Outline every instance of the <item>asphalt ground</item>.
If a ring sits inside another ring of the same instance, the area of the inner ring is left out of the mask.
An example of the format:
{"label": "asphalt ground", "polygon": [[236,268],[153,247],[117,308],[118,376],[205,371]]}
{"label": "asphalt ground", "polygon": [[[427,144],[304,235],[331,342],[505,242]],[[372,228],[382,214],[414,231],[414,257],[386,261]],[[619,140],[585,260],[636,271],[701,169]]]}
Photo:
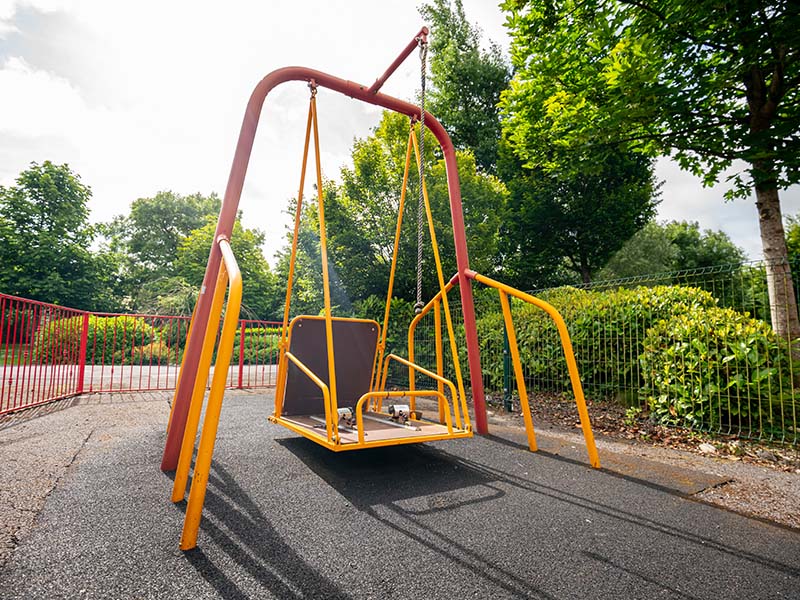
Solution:
{"label": "asphalt ground", "polygon": [[[609,470],[591,470],[581,448],[540,437],[544,452],[528,453],[518,436],[497,426],[492,437],[334,454],[266,420],[273,403],[270,395],[235,392],[226,395],[197,550],[184,553],[177,549],[185,506],[170,503],[171,477],[159,471],[168,408],[164,400],[128,405],[77,406],[0,430],[0,443],[38,453],[30,476],[48,479],[30,528],[19,535],[9,559],[0,572],[0,598],[643,598],[800,598],[800,533],[685,498],[686,489],[715,484],[712,478],[676,470],[649,475],[647,462],[600,453]],[[53,447],[57,456],[50,467],[44,465]]]}

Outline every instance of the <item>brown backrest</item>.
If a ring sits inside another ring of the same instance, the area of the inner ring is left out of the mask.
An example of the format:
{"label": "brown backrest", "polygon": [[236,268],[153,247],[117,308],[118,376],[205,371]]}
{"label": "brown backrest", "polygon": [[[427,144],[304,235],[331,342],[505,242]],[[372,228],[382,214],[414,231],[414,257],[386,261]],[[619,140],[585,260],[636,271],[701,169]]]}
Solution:
{"label": "brown backrest", "polygon": [[[379,324],[371,320],[332,318],[332,326],[338,407],[354,407],[362,395],[369,391],[379,335]],[[324,317],[298,316],[291,321],[289,335],[289,351],[329,386],[326,333]],[[293,362],[289,361],[282,412],[286,415],[324,415],[323,393]]]}

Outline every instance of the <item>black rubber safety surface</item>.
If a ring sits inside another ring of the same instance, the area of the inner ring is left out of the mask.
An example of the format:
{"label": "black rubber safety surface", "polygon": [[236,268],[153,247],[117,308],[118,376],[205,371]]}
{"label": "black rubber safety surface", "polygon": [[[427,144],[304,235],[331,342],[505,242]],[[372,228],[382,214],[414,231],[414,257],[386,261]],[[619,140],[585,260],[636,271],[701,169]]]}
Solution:
{"label": "black rubber safety surface", "polygon": [[493,437],[335,454],[266,420],[272,402],[265,395],[233,395],[225,400],[198,548],[185,554],[178,549],[184,506],[169,503],[172,480],[158,469],[164,438],[163,426],[109,443],[94,434],[50,495],[33,531],[21,543],[0,575],[0,598],[493,598],[615,598],[747,599],[800,597],[800,534],[689,500],[646,481],[591,469],[585,463],[547,453],[532,454],[513,441]]}

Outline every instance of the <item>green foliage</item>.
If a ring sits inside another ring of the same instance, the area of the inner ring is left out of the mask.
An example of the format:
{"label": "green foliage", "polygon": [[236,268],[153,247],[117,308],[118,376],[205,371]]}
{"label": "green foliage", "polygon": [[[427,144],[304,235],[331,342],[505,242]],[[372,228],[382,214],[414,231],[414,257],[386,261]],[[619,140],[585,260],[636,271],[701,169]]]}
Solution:
{"label": "green foliage", "polygon": [[723,265],[739,266],[746,260],[743,250],[735,245],[725,232],[708,230],[701,231],[697,222],[672,221],[662,224],[651,222],[629,240],[625,244],[609,261],[599,274],[601,278],[609,279],[649,275],[659,273],[716,267]]}
{"label": "green foliage", "polygon": [[488,173],[496,173],[498,149],[501,129],[498,105],[501,92],[506,88],[511,76],[510,66],[500,47],[491,42],[487,51],[481,48],[481,28],[468,23],[461,0],[436,0],[420,7],[420,13],[430,26],[430,64],[432,88],[429,95],[429,109],[447,130],[456,148],[471,150],[480,169]]}
{"label": "green foliage", "polygon": [[643,351],[640,356],[644,383],[639,396],[649,404],[653,418],[661,423],[708,429],[713,428],[760,429],[782,424],[787,410],[792,415],[791,397],[793,385],[790,353],[768,324],[726,308],[711,307],[700,310],[696,309],[658,321],[648,332],[643,342]]}
{"label": "green foliage", "polygon": [[[345,313],[352,311],[353,305],[370,297],[385,295],[390,272],[409,129],[409,119],[396,113],[385,112],[374,134],[363,140],[356,140],[353,147],[353,167],[343,169],[341,187],[327,181],[324,188],[325,208],[332,300]],[[496,269],[498,232],[501,216],[498,207],[505,203],[506,189],[497,178],[479,172],[471,152],[459,151],[457,155],[462,192],[466,233],[473,269],[491,273]],[[322,306],[322,281],[316,201],[305,200],[302,216],[292,305],[293,313],[317,314]],[[435,141],[428,134],[426,145],[426,179],[436,235],[442,258],[444,277],[448,280],[456,270],[451,220],[444,162],[436,160]],[[412,164],[404,210],[393,295],[410,300],[415,297],[418,186]],[[439,290],[427,224],[424,224],[423,296],[428,299]],[[289,244],[281,256],[278,269],[284,281],[288,275]]]}
{"label": "green foliage", "polygon": [[167,346],[162,339],[145,344],[133,347],[129,349],[122,349],[115,352],[113,356],[113,361],[115,365],[131,365],[138,366],[179,364],[181,353],[180,348]]}
{"label": "green foliage", "polygon": [[[242,311],[244,315],[260,319],[276,319],[279,311],[280,295],[277,281],[262,253],[261,246],[264,242],[264,235],[260,230],[243,228],[237,217],[231,237],[231,246],[242,274],[243,286]],[[178,245],[174,266],[175,272],[191,286],[198,290],[204,277],[209,254],[216,228],[216,219],[207,218],[206,224],[190,232]]]}
{"label": "green foliage", "polygon": [[146,282],[174,276],[175,272],[174,266],[179,246],[191,232],[204,226],[210,218],[216,218],[221,207],[220,199],[213,193],[207,197],[198,193],[186,196],[163,190],[151,198],[139,198],[132,203],[129,215],[117,217],[112,223],[106,225],[106,234],[112,241],[112,246],[124,256],[127,275],[136,285]]}
{"label": "green foliage", "polygon": [[[281,331],[281,327],[248,327],[245,332],[244,365],[256,365],[277,364]],[[241,350],[241,328],[236,332],[231,360],[231,364],[238,364]]]}
{"label": "green foliage", "polygon": [[[136,348],[143,346],[148,347],[159,339],[156,330],[142,318],[130,316],[100,317],[90,314],[86,350],[87,363],[92,361],[96,364],[110,363],[112,358],[119,360],[124,356],[130,356]],[[33,357],[37,363],[55,364],[76,363],[79,359],[77,354],[83,329],[84,316],[78,316],[41,322],[35,334],[33,344]],[[127,358],[125,364],[131,364]]]}
{"label": "green foliage", "polygon": [[597,279],[603,280],[644,276],[670,272],[676,270],[679,251],[667,234],[666,228],[652,220],[624,243],[622,247],[615,253],[597,275]]}
{"label": "green foliage", "polygon": [[42,165],[34,163],[17,178],[16,185],[8,188],[0,187],[0,288],[5,293],[42,301],[93,310],[109,310],[115,308],[114,289],[117,268],[112,256],[102,253],[93,254],[89,249],[94,237],[94,229],[88,225],[88,202],[92,192],[67,165],[56,165],[46,160]]}
{"label": "green foliage", "polygon": [[562,265],[580,276],[584,283],[588,283],[594,274],[634,234],[655,216],[659,186],[654,179],[652,161],[626,151],[607,154],[603,160],[578,171],[559,167],[548,172],[542,169],[524,169],[510,185],[511,193],[503,227],[503,246],[507,257],[505,264],[511,269],[514,282],[524,288],[538,287],[545,283],[540,280],[519,281],[523,276],[536,276],[531,270],[531,258],[535,257],[533,265]]}
{"label": "green foliage", "polygon": [[627,408],[625,413],[624,424],[629,427],[632,427],[636,425],[643,411],[641,407],[635,406]]}
{"label": "green foliage", "polygon": [[196,302],[199,289],[199,285],[192,285],[180,276],[171,276],[148,281],[144,283],[139,287],[134,299],[134,304],[139,312],[143,314],[175,316],[184,316],[191,315]]}
{"label": "green foliage", "polygon": [[791,265],[800,265],[800,215],[791,215],[786,217],[786,223],[785,234],[789,260]]}
{"label": "green foliage", "polygon": [[[395,353],[401,356],[408,356],[408,328],[414,317],[414,303],[401,298],[395,297],[391,299],[390,310],[390,317],[386,343],[387,353]],[[386,298],[377,295],[373,295],[357,303],[354,307],[356,315],[360,318],[376,320],[383,329]]]}
{"label": "green foliage", "polygon": [[[620,143],[651,154],[672,154],[681,166],[712,184],[736,159],[745,161],[757,186],[785,187],[800,180],[800,162],[796,135],[800,122],[800,114],[795,110],[800,94],[800,39],[797,34],[797,14],[788,0],[772,3],[768,6],[744,1],[726,7],[679,0],[659,0],[652,2],[598,1],[506,0],[502,7],[507,11],[516,75],[503,99],[505,130],[521,158],[534,164],[547,166],[561,150],[593,152]],[[752,186],[740,173],[732,177],[734,195],[746,198]]]}
{"label": "green foliage", "polygon": [[[717,302],[709,293],[699,289],[680,286],[657,286],[599,292],[579,290],[574,288],[560,288],[543,294],[541,298],[554,306],[567,322],[582,382],[601,393],[615,393],[620,389],[636,387],[640,384],[636,360],[643,348],[643,341],[650,325],[673,315],[715,307]],[[553,321],[545,312],[534,306],[516,302],[512,312],[522,360],[527,376],[541,389],[556,391],[570,389],[569,378],[560,339]],[[477,321],[482,354],[492,355],[492,349],[501,348],[504,328],[502,314],[495,312],[482,317]],[[503,366],[498,360],[487,369],[490,387],[502,389]]]}

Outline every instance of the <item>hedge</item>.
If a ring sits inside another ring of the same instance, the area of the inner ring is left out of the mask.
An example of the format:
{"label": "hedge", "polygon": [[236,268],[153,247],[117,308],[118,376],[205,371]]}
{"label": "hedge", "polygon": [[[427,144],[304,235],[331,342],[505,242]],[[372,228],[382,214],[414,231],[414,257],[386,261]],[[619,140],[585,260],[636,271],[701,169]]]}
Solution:
{"label": "hedge", "polygon": [[[674,315],[716,306],[716,300],[707,292],[699,289],[679,286],[622,288],[610,291],[590,291],[571,288],[560,288],[538,296],[557,308],[567,324],[583,384],[603,393],[616,393],[622,388],[635,387],[641,384],[636,363],[648,329],[653,323]],[[537,388],[552,391],[570,389],[569,377],[559,335],[552,319],[541,309],[530,304],[514,301],[512,313],[525,375],[535,381]],[[502,314],[498,311],[482,316],[477,323],[482,356],[490,357],[501,356],[504,327]],[[482,360],[488,387],[496,389],[503,388],[503,360]]]}
{"label": "hedge", "polygon": [[[157,338],[156,330],[142,318],[129,316],[101,317],[90,315],[87,339],[86,354],[87,363],[101,364],[105,360],[108,364],[115,357],[131,353],[135,347],[151,345]],[[34,338],[33,357],[38,363],[61,364],[78,362],[78,352],[83,326],[83,315],[40,323]]]}
{"label": "hedge", "polygon": [[650,408],[653,419],[661,423],[708,429],[713,428],[737,430],[750,429],[780,428],[785,422],[792,422],[798,408],[793,405],[793,373],[797,373],[797,365],[793,369],[789,348],[766,323],[726,308],[713,307],[674,316],[656,323],[648,332],[640,358],[644,383],[639,391],[640,397]]}

